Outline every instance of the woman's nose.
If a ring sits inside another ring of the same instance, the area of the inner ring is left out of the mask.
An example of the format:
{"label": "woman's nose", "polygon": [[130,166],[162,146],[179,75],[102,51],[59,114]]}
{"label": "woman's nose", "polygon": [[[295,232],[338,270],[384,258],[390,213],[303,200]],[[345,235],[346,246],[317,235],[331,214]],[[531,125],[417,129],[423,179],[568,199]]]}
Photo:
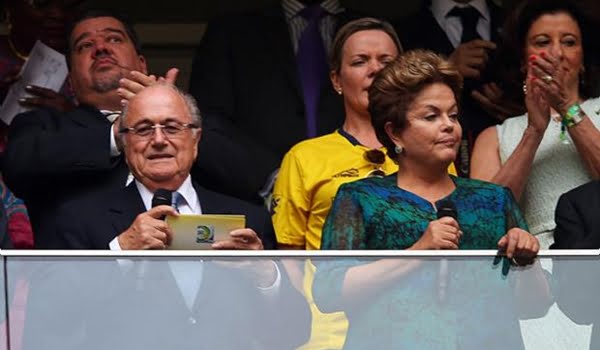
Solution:
{"label": "woman's nose", "polygon": [[553,57],[562,58],[563,54],[563,48],[560,42],[555,42],[551,45],[549,53],[553,56]]}

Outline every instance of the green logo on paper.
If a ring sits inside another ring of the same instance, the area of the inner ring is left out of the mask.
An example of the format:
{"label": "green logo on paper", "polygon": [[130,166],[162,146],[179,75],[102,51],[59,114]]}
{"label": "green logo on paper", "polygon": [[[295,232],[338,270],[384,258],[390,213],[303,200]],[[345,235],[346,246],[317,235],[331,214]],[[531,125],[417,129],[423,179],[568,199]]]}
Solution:
{"label": "green logo on paper", "polygon": [[199,225],[196,229],[196,243],[214,243],[214,228],[213,226],[205,225]]}

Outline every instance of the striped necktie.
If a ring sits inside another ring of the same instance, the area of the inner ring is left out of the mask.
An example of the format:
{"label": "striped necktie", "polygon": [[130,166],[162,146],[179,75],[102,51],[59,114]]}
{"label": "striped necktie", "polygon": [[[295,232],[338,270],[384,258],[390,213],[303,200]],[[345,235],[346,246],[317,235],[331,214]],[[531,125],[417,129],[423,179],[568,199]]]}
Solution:
{"label": "striped necktie", "polygon": [[180,210],[180,206],[184,204],[184,199],[182,195],[178,192],[173,192],[172,195],[172,201],[171,205],[179,214]]}

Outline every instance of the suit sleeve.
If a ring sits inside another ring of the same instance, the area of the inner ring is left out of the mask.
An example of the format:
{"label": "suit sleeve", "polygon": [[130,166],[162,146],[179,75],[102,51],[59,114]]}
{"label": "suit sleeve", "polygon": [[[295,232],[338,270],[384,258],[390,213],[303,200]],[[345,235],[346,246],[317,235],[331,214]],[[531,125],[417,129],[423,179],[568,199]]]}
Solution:
{"label": "suit sleeve", "polygon": [[598,238],[594,239],[594,235],[591,235],[586,228],[583,218],[577,207],[568,194],[563,194],[559,199],[555,213],[556,227],[554,233],[554,238],[555,242],[552,246],[553,249],[599,249]]}
{"label": "suit sleeve", "polygon": [[[555,281],[553,291],[558,306],[572,321],[578,324],[590,324],[597,323],[600,318],[600,300],[597,296],[597,291],[600,286],[598,282],[598,267],[595,260],[583,259],[561,259],[555,260],[553,266],[553,277]],[[571,200],[570,193],[562,195],[559,199],[555,214],[556,226],[554,233],[555,243],[550,247],[554,249],[574,249],[591,248],[581,215],[578,213],[575,203]]]}
{"label": "suit sleeve", "polygon": [[70,116],[61,115],[49,110],[37,110],[17,116],[10,125],[7,148],[3,160],[3,173],[5,181],[18,197],[26,199],[31,192],[43,191],[53,187],[59,182],[72,181],[77,181],[79,177],[94,172],[109,170],[117,163],[110,158],[110,123],[86,123],[86,118],[97,118],[97,116],[76,111],[72,117],[81,119],[80,123],[74,123]]}
{"label": "suit sleeve", "polygon": [[51,249],[94,249],[85,231],[84,222],[91,222],[96,218],[87,218],[84,212],[80,210],[76,210],[84,207],[77,201],[72,201],[64,204],[56,212],[55,239],[49,240],[48,241],[50,245],[44,248]]}
{"label": "suit sleeve", "polygon": [[258,200],[258,192],[262,189],[271,173],[278,167],[280,159],[276,154],[265,147],[251,135],[238,127],[236,122],[245,118],[244,111],[240,111],[236,101],[235,71],[230,44],[232,40],[231,27],[235,28],[235,24],[218,20],[210,23],[193,60],[190,82],[190,92],[197,100],[203,115],[203,136],[200,144],[195,177],[207,187],[217,191],[248,200]]}

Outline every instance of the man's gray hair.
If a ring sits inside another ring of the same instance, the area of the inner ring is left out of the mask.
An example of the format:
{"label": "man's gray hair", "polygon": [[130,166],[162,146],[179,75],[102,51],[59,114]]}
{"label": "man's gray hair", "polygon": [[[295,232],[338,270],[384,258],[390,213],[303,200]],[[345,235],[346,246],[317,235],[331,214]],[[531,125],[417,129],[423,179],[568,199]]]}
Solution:
{"label": "man's gray hair", "polygon": [[[201,128],[202,126],[202,118],[199,109],[195,100],[190,94],[184,92],[180,89],[174,85],[169,83],[163,82],[158,82],[150,87],[159,85],[170,89],[180,96],[183,100],[190,115],[192,119],[192,123],[196,125]],[[124,107],[120,120],[121,127],[125,126],[125,122],[129,111],[128,104]]]}

